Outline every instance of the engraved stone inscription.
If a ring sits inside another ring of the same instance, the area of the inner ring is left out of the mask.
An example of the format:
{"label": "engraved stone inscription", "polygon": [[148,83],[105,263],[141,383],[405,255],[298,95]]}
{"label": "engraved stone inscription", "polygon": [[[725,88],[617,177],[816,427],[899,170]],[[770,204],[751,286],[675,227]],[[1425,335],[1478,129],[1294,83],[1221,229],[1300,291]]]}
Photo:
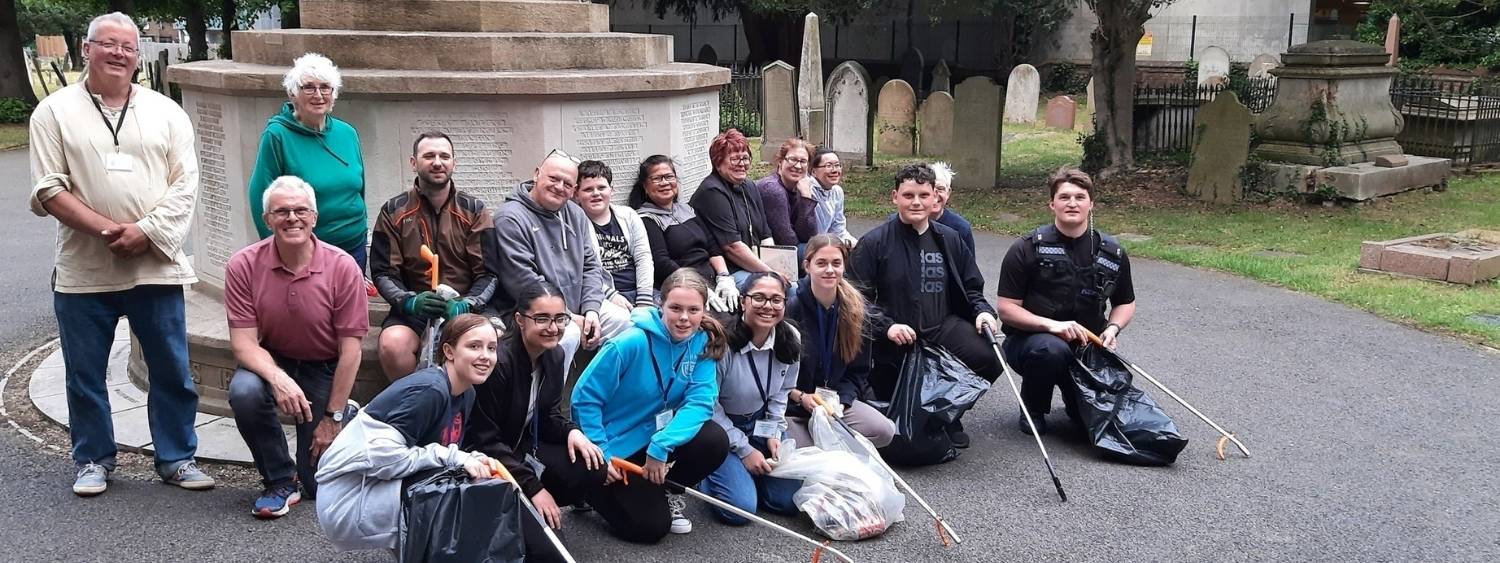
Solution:
{"label": "engraved stone inscription", "polygon": [[713,117],[712,102],[706,99],[682,105],[680,116],[683,139],[684,154],[674,156],[679,165],[680,186],[695,188],[709,173],[710,163],[707,149],[716,133],[716,124],[712,122]]}
{"label": "engraved stone inscription", "polygon": [[228,195],[224,146],[225,136],[222,124],[223,109],[221,104],[199,100],[196,105],[197,120],[196,135],[200,145],[199,160],[200,173],[199,190],[199,226],[203,244],[202,250],[213,272],[220,276],[235,249],[231,235],[231,207]]}
{"label": "engraved stone inscription", "polygon": [[493,208],[497,208],[517,183],[511,167],[512,149],[509,140],[513,133],[507,112],[481,113],[431,114],[418,116],[413,123],[411,138],[426,131],[439,131],[448,135],[454,144],[455,158],[458,162],[453,181],[462,190],[480,199]]}
{"label": "engraved stone inscription", "polygon": [[585,108],[578,111],[569,127],[579,151],[578,158],[586,160],[599,160],[608,165],[613,173],[615,191],[628,191],[635,181],[639,163],[646,155],[641,154],[646,122],[642,109],[638,107]]}

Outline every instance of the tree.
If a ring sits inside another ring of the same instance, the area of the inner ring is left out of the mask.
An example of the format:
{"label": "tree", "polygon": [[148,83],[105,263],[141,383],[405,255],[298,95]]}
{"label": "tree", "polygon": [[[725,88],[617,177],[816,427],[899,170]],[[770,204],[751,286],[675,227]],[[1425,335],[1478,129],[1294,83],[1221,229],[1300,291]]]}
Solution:
{"label": "tree", "polygon": [[98,11],[88,0],[19,0],[18,5],[19,10],[18,17],[23,42],[28,42],[34,37],[40,35],[56,35],[64,38],[72,68],[82,68],[81,41],[86,34],[88,24]]}
{"label": "tree", "polygon": [[18,98],[33,106],[37,100],[31,85],[23,55],[16,0],[0,0],[0,98]]}
{"label": "tree", "polygon": [[1133,134],[1133,111],[1136,68],[1136,46],[1144,34],[1144,23],[1150,19],[1152,10],[1171,4],[1174,0],[1084,0],[1097,17],[1098,23],[1091,36],[1092,50],[1092,67],[1095,79],[1095,142],[1103,149],[1104,165],[1096,174],[1102,179],[1134,167]]}
{"label": "tree", "polygon": [[1405,65],[1417,67],[1444,66],[1467,69],[1478,67],[1500,69],[1500,0],[1376,0],[1370,5],[1365,19],[1357,28],[1356,36],[1359,40],[1376,44],[1384,44],[1388,21],[1392,15],[1399,15],[1402,23],[1399,54]]}
{"label": "tree", "polygon": [[716,22],[727,16],[738,16],[749,50],[747,57],[750,62],[759,64],[781,59],[796,67],[800,60],[804,15],[812,10],[824,21],[848,23],[855,16],[871,8],[874,0],[828,0],[820,2],[813,0],[642,0],[651,2],[657,16],[662,17],[670,11],[689,21],[698,21],[700,16],[707,16]]}

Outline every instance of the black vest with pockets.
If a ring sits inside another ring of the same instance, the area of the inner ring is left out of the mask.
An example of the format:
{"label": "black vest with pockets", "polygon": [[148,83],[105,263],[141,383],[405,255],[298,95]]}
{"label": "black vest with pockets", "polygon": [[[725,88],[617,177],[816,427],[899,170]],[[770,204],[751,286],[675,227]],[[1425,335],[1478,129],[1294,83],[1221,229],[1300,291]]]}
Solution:
{"label": "black vest with pockets", "polygon": [[1053,224],[1039,227],[1025,237],[1033,246],[1035,253],[1028,293],[1022,303],[1023,307],[1034,314],[1059,321],[1073,320],[1097,333],[1103,330],[1107,322],[1105,312],[1119,276],[1123,251],[1114,238],[1091,229],[1088,234],[1094,239],[1092,260],[1088,266],[1080,268],[1068,256],[1066,244]]}

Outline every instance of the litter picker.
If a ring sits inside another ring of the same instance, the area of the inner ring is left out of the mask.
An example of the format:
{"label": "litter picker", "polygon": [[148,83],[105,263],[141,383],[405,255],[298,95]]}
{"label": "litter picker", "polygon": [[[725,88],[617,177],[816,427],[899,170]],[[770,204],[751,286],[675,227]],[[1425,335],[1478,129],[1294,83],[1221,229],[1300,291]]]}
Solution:
{"label": "litter picker", "polygon": [[493,458],[487,458],[487,464],[493,475],[512,484],[523,504],[540,525],[545,535],[566,563],[577,563],[529,499],[511,474],[500,461]]}
{"label": "litter picker", "polygon": [[1251,455],[1245,445],[1231,433],[1229,433],[1151,375],[1115,351],[1105,347],[1101,339],[1090,331],[1084,329],[1086,335],[1093,344],[1117,358],[1132,372],[1144,378],[1221,434],[1219,455],[1220,459],[1224,459],[1222,451],[1222,441],[1226,439],[1233,442],[1247,459]]}
{"label": "litter picker", "polygon": [[993,331],[986,325],[983,329],[984,334],[990,342],[995,353],[1010,384],[1023,416],[1040,451],[1057,492],[1062,502],[1067,502],[1066,494],[1055,472],[1054,467],[1021,395],[1016,381],[1014,372],[1005,360],[1004,355]]}
{"label": "litter picker", "polygon": [[[424,368],[434,365],[434,357],[437,352],[437,343],[440,337],[440,331],[443,321],[442,316],[428,321],[423,337],[423,346],[419,353],[418,368]],[[420,257],[429,264],[427,272],[430,283],[430,287],[444,299],[452,299],[458,297],[458,293],[450,287],[439,284],[439,257],[425,244],[420,247]]]}
{"label": "litter picker", "polygon": [[[827,551],[845,563],[853,563],[854,560],[837,549],[829,546],[827,542],[820,542],[751,513],[692,488],[683,486],[666,478],[664,483],[680,488],[686,493],[698,499],[778,532],[787,536],[809,544],[815,546],[812,561],[816,562],[820,559],[822,552]],[[613,457],[610,464],[627,475],[633,474],[644,478],[644,469],[638,465],[618,457]]]}
{"label": "litter picker", "polygon": [[844,420],[835,414],[831,405],[826,404],[822,397],[816,394],[811,394],[813,401],[820,406],[851,436],[852,440],[863,448],[871,459],[875,460],[893,480],[919,503],[936,523],[938,535],[944,546],[948,546],[950,537],[954,545],[962,543],[962,539],[950,525],[898,474],[883,460],[875,447],[862,435],[856,431]]}

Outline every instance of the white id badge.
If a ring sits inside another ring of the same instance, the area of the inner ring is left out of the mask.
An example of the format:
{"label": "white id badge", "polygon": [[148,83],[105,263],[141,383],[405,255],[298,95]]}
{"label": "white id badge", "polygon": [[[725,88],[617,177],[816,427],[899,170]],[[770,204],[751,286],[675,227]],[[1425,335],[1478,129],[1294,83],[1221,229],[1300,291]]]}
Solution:
{"label": "white id badge", "polygon": [[655,426],[658,431],[663,429],[671,422],[675,415],[675,412],[671,410],[666,410],[656,414],[655,422]]}
{"label": "white id badge", "polygon": [[753,432],[753,436],[759,438],[767,439],[780,438],[781,432],[781,427],[779,422],[771,419],[763,419],[755,421]]}
{"label": "white id badge", "polygon": [[110,152],[105,157],[106,170],[110,171],[125,172],[133,172],[133,158],[128,154],[117,152]]}
{"label": "white id badge", "polygon": [[537,458],[531,454],[527,454],[525,458],[525,462],[531,469],[536,476],[540,477],[545,470],[545,465]]}

